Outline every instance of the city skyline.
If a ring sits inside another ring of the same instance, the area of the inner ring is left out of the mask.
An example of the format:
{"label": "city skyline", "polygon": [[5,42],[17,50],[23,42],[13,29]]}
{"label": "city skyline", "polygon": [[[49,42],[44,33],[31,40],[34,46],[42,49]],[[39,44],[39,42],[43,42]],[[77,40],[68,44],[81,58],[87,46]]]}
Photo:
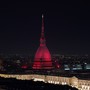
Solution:
{"label": "city skyline", "polygon": [[39,41],[41,29],[41,19],[42,14],[44,14],[45,22],[45,34],[47,47],[48,47],[51,53],[56,54],[54,53],[63,54],[89,54],[90,56],[90,35],[89,37],[90,30],[89,32],[90,26],[90,16],[89,18],[90,14],[89,8],[90,10],[89,2],[81,1],[61,1],[60,3],[58,2],[2,2],[2,4],[0,8],[0,43],[0,53],[12,53],[17,54],[15,53],[26,54],[33,53],[34,55],[39,45]]}

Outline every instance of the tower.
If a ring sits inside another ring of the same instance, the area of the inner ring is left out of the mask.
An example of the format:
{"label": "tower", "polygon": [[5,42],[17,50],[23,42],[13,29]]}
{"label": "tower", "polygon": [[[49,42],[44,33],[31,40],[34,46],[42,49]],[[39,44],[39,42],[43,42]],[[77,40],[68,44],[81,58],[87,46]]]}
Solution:
{"label": "tower", "polygon": [[40,45],[36,52],[34,59],[33,68],[34,69],[52,69],[52,66],[51,55],[46,45],[46,42],[44,34],[44,17],[42,14],[42,25],[41,32]]}

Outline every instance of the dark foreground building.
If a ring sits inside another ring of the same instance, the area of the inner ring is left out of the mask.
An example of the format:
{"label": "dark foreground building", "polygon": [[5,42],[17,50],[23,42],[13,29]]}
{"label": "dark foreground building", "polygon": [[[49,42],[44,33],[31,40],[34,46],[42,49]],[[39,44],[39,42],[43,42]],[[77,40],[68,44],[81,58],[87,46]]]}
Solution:
{"label": "dark foreground building", "polygon": [[73,88],[67,85],[60,85],[50,84],[42,82],[37,81],[37,82],[32,81],[34,80],[19,80],[13,79],[7,78],[9,79],[0,78],[0,90],[51,90],[49,89],[58,90],[78,90],[75,88]]}

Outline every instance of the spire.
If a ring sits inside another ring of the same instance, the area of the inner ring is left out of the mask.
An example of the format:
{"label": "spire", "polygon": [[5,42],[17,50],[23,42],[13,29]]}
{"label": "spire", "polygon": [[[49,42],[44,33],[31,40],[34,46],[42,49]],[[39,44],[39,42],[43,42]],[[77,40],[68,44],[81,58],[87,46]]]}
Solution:
{"label": "spire", "polygon": [[40,45],[36,52],[34,60],[33,67],[31,68],[38,70],[45,70],[50,69],[48,70],[52,69],[52,66],[51,55],[46,45],[44,33],[44,17],[42,13],[42,20],[41,33],[40,41]]}
{"label": "spire", "polygon": [[44,37],[44,15],[42,13],[42,26],[41,37]]}
{"label": "spire", "polygon": [[45,46],[45,42],[44,31],[44,15],[42,13],[42,22],[41,35],[40,42],[40,46]]}

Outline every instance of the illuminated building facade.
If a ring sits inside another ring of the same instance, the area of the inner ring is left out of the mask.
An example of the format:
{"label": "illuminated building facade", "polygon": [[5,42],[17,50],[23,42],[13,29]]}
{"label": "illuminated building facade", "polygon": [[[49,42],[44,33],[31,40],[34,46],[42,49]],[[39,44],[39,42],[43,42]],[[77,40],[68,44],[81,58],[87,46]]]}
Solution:
{"label": "illuminated building facade", "polygon": [[42,28],[41,32],[40,45],[36,52],[33,65],[33,69],[52,69],[52,66],[51,55],[46,45],[46,42],[44,34],[44,17],[42,14]]}

